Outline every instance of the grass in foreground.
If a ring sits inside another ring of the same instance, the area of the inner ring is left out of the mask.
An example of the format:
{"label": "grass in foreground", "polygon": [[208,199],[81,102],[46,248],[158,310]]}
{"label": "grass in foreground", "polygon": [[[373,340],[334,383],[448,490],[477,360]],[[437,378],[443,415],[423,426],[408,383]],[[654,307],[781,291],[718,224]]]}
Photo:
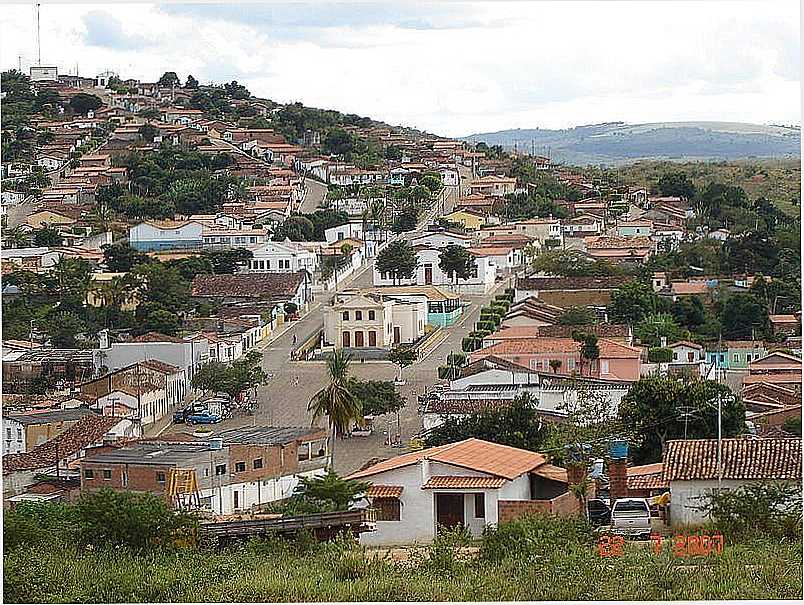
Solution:
{"label": "grass in foreground", "polygon": [[154,550],[139,554],[127,548],[82,549],[59,544],[18,547],[4,555],[4,601],[9,602],[163,602],[333,601],[474,600],[483,601],[506,600],[800,599],[802,595],[802,543],[757,542],[726,546],[722,555],[689,560],[673,558],[668,552],[656,557],[650,549],[630,545],[621,559],[600,558],[595,548],[585,544],[515,546],[510,555],[500,559],[484,551],[467,561],[453,555],[452,545],[443,543],[417,550],[407,562],[395,562],[345,541],[302,548],[277,541],[253,541],[247,545],[218,550],[191,549],[178,551]]}

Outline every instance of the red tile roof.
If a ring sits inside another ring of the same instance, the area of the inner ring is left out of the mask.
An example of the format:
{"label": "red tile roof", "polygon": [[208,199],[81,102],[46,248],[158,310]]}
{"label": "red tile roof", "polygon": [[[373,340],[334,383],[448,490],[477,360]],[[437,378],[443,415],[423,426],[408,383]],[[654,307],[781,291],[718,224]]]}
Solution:
{"label": "red tile roof", "polygon": [[[472,353],[473,358],[489,354],[498,356],[503,355],[561,353],[578,353],[580,344],[571,338],[560,338],[539,337],[535,338],[528,338],[505,340]],[[622,344],[608,339],[598,339],[598,345],[601,359],[639,358],[641,354],[641,349]]]}
{"label": "red tile roof", "polygon": [[149,332],[133,338],[128,342],[143,343],[154,343],[165,342],[180,343],[185,342],[180,338],[156,332]]}
{"label": "red tile roof", "polygon": [[221,297],[235,297],[260,299],[283,298],[291,298],[296,295],[298,289],[304,281],[304,272],[284,273],[277,273],[265,272],[228,275],[197,275],[192,283],[192,296]]}
{"label": "red tile roof", "polygon": [[546,462],[545,456],[538,453],[471,438],[459,442],[412,452],[386,460],[351,474],[348,478],[353,479],[368,477],[387,471],[418,463],[420,460],[426,459],[503,477],[510,480],[534,469]]}
{"label": "red tile roof", "polygon": [[459,476],[431,476],[427,482],[422,487],[422,489],[497,489],[504,486],[507,480],[499,477]]}
{"label": "red tile roof", "polygon": [[60,460],[72,457],[84,449],[102,440],[104,435],[122,419],[96,415],[87,415],[74,424],[63,433],[28,452],[17,454],[8,454],[3,457],[3,475],[19,471],[28,471],[55,466],[57,451]]}
{"label": "red tile roof", "polygon": [[631,276],[609,276],[607,277],[540,277],[518,278],[516,282],[516,290],[523,290],[554,291],[575,290],[586,290],[590,289],[599,290],[611,290],[616,289],[633,280]]}
{"label": "red tile roof", "polygon": [[629,490],[645,490],[660,489],[668,487],[667,483],[663,477],[663,463],[656,463],[645,465],[628,467],[626,470],[627,476],[627,485]]}
{"label": "red tile roof", "polygon": [[369,487],[366,491],[365,496],[369,498],[399,498],[403,490],[403,486],[375,484]]}
{"label": "red tile roof", "polygon": [[[760,480],[764,479],[787,480],[801,480],[802,474],[801,457],[802,439],[746,439],[732,438],[722,440],[722,478],[732,480]],[[668,442],[664,457],[664,467],[663,478],[666,482],[684,480],[710,480],[717,479],[717,439],[708,440],[672,440]]]}

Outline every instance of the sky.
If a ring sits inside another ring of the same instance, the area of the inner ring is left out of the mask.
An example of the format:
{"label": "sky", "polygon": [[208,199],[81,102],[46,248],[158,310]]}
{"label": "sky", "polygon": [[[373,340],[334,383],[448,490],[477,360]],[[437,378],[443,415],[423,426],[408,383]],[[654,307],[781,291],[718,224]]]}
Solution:
{"label": "sky", "polygon": [[[56,65],[60,72],[94,76],[107,69],[144,81],[155,81],[165,71],[176,71],[182,80],[190,73],[203,83],[238,80],[257,96],[362,115],[447,136],[457,136],[515,128],[560,128],[611,121],[634,123],[695,120],[800,124],[800,9],[798,0],[665,2],[650,0],[621,2],[598,1],[441,3],[385,2],[178,4],[43,4],[40,12],[42,65]],[[0,13],[0,65],[4,70],[36,63],[35,11],[31,4],[5,5]]]}

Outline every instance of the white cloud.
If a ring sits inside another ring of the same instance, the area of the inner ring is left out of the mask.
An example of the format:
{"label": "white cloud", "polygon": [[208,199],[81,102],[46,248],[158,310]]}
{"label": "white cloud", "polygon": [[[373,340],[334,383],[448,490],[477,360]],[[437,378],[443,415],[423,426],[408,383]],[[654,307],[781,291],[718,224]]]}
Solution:
{"label": "white cloud", "polygon": [[[518,127],[559,127],[613,120],[629,121],[716,120],[798,123],[800,119],[800,61],[799,8],[796,2],[563,2],[451,4],[329,4],[316,14],[308,5],[171,6],[111,4],[42,6],[42,62],[57,64],[61,70],[93,74],[111,67],[126,77],[154,80],[166,70],[192,74],[202,81],[238,79],[256,94],[284,102],[295,100],[450,135]],[[29,64],[34,59],[33,10],[30,6],[6,5],[0,17],[0,58],[3,68],[16,67],[20,53]]]}

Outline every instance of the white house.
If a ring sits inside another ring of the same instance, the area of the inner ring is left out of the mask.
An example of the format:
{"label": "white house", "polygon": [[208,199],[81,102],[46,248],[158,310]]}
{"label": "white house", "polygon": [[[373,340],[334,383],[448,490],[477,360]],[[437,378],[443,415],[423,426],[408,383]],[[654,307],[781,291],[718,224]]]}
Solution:
{"label": "white house", "polygon": [[[718,491],[718,441],[714,439],[672,440],[667,443],[664,456],[664,481],[670,486],[670,521],[672,526],[700,524],[708,520],[708,513],[700,508],[707,502],[707,496]],[[800,484],[802,479],[801,439],[775,438],[748,439],[743,438],[722,439],[721,462],[721,486],[723,490],[733,490],[740,487],[764,482]]]}
{"label": "white house", "polygon": [[139,387],[135,385],[123,385],[99,397],[93,408],[99,410],[103,415],[123,418],[138,419],[142,426],[147,426],[159,420],[172,410],[172,405],[168,403],[166,389],[152,384],[144,384]]}
{"label": "white house", "polygon": [[245,248],[257,246],[264,244],[269,241],[270,235],[268,229],[224,229],[206,228],[202,230],[203,247],[212,249],[240,247]]}
{"label": "white house", "polygon": [[200,222],[192,221],[147,221],[129,228],[129,245],[133,248],[140,251],[149,251],[183,249],[199,249],[203,242],[202,232],[204,228]]}
{"label": "white house", "polygon": [[433,247],[420,247],[416,249],[418,261],[416,274],[413,278],[403,279],[396,283],[392,274],[380,272],[375,265],[373,269],[373,285],[378,286],[407,285],[431,285],[440,286],[446,289],[460,292],[484,294],[490,291],[494,286],[497,271],[496,266],[490,257],[482,256],[475,257],[475,268],[467,279],[458,278],[456,285],[451,276],[446,275],[439,267],[441,249]]}
{"label": "white house", "polygon": [[540,510],[549,514],[577,510],[577,500],[568,490],[566,470],[547,464],[545,455],[471,438],[463,441],[407,453],[369,466],[347,477],[372,483],[365,495],[377,512],[377,531],[361,534],[360,541],[365,544],[394,544],[432,541],[439,526],[450,527],[462,525],[478,537],[486,526],[519,516],[524,512]]}
{"label": "white house", "polygon": [[304,269],[312,274],[318,266],[318,255],[301,245],[287,239],[283,242],[267,242],[252,250],[253,256],[246,271],[280,271],[285,270],[296,272]]}
{"label": "white house", "polygon": [[442,182],[445,187],[459,187],[460,177],[457,167],[453,166],[443,166],[439,168],[439,172],[442,178]]}

